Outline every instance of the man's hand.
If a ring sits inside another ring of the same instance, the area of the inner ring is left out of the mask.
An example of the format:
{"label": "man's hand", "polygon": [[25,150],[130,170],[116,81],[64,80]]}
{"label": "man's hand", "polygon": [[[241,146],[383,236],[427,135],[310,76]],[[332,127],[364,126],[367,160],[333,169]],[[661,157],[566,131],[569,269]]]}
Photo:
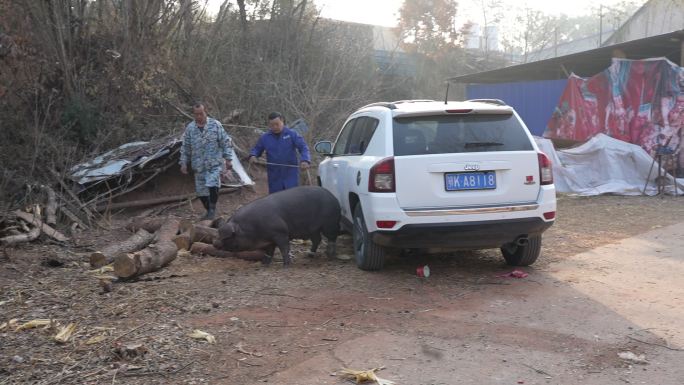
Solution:
{"label": "man's hand", "polygon": [[303,160],[300,164],[301,169],[307,170],[310,166],[308,162],[304,161]]}
{"label": "man's hand", "polygon": [[187,165],[183,164],[183,166],[182,164],[180,170],[182,174],[188,174]]}
{"label": "man's hand", "polygon": [[225,169],[227,170],[231,170],[232,168],[232,164],[231,160],[226,159],[225,162]]}
{"label": "man's hand", "polygon": [[254,156],[250,156],[249,159],[249,163],[253,164],[257,163],[257,158]]}

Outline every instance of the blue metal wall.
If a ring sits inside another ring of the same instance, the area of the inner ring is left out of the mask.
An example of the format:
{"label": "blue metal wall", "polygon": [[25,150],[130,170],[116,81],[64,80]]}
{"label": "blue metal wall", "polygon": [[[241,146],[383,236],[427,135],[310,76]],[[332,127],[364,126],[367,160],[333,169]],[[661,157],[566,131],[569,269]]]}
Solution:
{"label": "blue metal wall", "polygon": [[491,98],[500,99],[515,108],[533,134],[541,137],[551,116],[558,103],[567,83],[566,79],[553,80],[492,84],[472,84],[467,86],[466,93],[468,99]]}

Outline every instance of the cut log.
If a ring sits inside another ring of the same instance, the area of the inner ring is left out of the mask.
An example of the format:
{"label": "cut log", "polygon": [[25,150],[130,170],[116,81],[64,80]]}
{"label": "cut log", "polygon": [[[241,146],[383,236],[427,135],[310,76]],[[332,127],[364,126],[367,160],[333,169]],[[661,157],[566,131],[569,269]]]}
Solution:
{"label": "cut log", "polygon": [[123,209],[144,207],[151,206],[159,204],[175,202],[182,201],[186,199],[194,197],[196,193],[189,193],[191,194],[186,194],[167,197],[156,198],[123,202],[106,204],[101,204],[97,206],[95,210],[99,212]]}
{"label": "cut log", "polygon": [[179,251],[180,250],[190,250],[192,243],[193,243],[191,234],[187,232],[177,235],[172,239],[173,241],[176,245]]}
{"label": "cut log", "polygon": [[174,237],[173,241],[177,246],[180,251],[184,249],[189,251],[191,246],[193,242],[193,224],[191,220],[187,219],[183,219],[179,221],[179,226],[178,230],[179,234]]}
{"label": "cut log", "polygon": [[[101,212],[109,210],[114,210],[145,207],[161,204],[183,201],[189,198],[196,198],[196,193],[185,194],[172,196],[124,202],[114,203],[98,204],[95,209],[96,211]],[[219,195],[238,191],[237,188],[225,188],[219,190]]]}
{"label": "cut log", "polygon": [[213,220],[201,220],[194,224],[197,225],[205,227],[212,227],[211,225],[213,222]]}
{"label": "cut log", "polygon": [[194,224],[193,224],[192,220],[188,219],[181,219],[179,223],[179,233],[182,233],[187,232],[191,230]]}
{"label": "cut log", "polygon": [[221,216],[220,216],[211,221],[209,227],[213,228],[217,228],[217,229],[226,222],[227,222],[227,219]]}
{"label": "cut log", "polygon": [[0,238],[0,244],[7,246],[15,245],[18,244],[32,241],[38,238],[41,232],[39,227],[34,227],[29,233],[25,233],[21,234],[8,236],[6,237]]}
{"label": "cut log", "polygon": [[40,219],[33,215],[22,211],[17,210],[13,212],[17,217],[22,219],[27,222],[32,224],[37,227],[39,227],[42,232],[54,239],[61,242],[64,242],[68,240],[68,238],[53,228],[42,222]]}
{"label": "cut log", "polygon": [[157,242],[140,251],[134,253],[122,254],[116,257],[113,266],[115,275],[121,278],[130,278],[158,270],[168,264],[176,258],[178,249],[176,245],[172,240],[178,230],[179,220],[168,220],[168,218],[158,231],[157,236]]}
{"label": "cut log", "polygon": [[153,244],[142,250],[132,253],[120,255],[115,259],[113,266],[115,275],[121,278],[132,278],[140,275],[158,270],[165,266],[175,259],[178,251],[176,245],[172,242],[165,241]]}
{"label": "cut log", "polygon": [[163,224],[159,229],[157,233],[157,237],[158,241],[163,241],[172,242],[172,238],[178,233],[179,222],[180,221],[176,219],[166,218]]}
{"label": "cut log", "polygon": [[57,203],[56,195],[54,190],[48,186],[44,185],[41,185],[41,189],[45,192],[47,197],[46,218],[46,222],[51,225],[55,225],[57,221],[56,217]]}
{"label": "cut log", "polygon": [[214,228],[209,227],[200,225],[194,225],[190,233],[192,237],[192,242],[201,242],[211,244],[213,244],[214,240],[218,238],[218,230]]}
{"label": "cut log", "polygon": [[199,242],[194,242],[191,247],[190,252],[194,254],[201,254],[224,258],[230,258],[235,257],[235,253],[228,251],[221,250],[217,249],[212,245],[207,243]]}
{"label": "cut log", "polygon": [[233,252],[217,249],[213,245],[205,243],[200,242],[196,242],[192,244],[190,251],[194,254],[201,254],[213,256],[223,258],[238,258],[246,260],[257,261],[262,261],[264,253],[261,251],[255,251]]}
{"label": "cut log", "polygon": [[143,217],[135,217],[124,227],[128,230],[132,232],[136,232],[141,229],[143,229],[151,233],[158,231],[167,220],[166,218],[153,218],[151,219]]}
{"label": "cut log", "polygon": [[122,254],[131,253],[142,249],[149,245],[153,241],[155,236],[144,229],[139,229],[137,232],[127,239],[122,242],[109,245],[100,251],[93,252],[90,256],[90,265],[94,268],[98,268],[112,263],[117,256]]}

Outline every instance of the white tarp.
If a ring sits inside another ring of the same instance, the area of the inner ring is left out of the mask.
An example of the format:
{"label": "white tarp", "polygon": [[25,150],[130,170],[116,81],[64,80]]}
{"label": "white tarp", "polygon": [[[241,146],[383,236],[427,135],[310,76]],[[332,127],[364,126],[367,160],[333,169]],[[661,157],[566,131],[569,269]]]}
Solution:
{"label": "white tarp", "polygon": [[[535,137],[539,148],[550,157],[553,163],[554,183],[558,192],[575,194],[587,196],[611,193],[619,195],[641,195],[648,178],[649,182],[645,191],[645,195],[657,195],[657,187],[655,182],[658,172],[658,166],[653,164],[653,159],[644,149],[639,146],[615,139],[604,134],[598,134],[585,143],[577,147],[563,150],[556,151],[550,139]],[[674,194],[673,177],[667,174],[667,181],[665,191],[669,194]],[[680,178],[678,182],[678,194],[684,194],[684,179]],[[651,174],[649,179],[649,171],[652,167]]]}

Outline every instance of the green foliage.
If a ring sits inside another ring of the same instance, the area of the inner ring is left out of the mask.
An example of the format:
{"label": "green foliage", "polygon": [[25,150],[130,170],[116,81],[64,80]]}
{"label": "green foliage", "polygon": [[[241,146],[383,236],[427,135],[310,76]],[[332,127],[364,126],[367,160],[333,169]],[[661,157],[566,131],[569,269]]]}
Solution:
{"label": "green foliage", "polygon": [[89,145],[97,135],[97,132],[101,125],[101,121],[98,109],[94,104],[83,98],[75,97],[65,102],[60,119],[60,124],[69,134],[69,138],[78,143],[84,145]]}

